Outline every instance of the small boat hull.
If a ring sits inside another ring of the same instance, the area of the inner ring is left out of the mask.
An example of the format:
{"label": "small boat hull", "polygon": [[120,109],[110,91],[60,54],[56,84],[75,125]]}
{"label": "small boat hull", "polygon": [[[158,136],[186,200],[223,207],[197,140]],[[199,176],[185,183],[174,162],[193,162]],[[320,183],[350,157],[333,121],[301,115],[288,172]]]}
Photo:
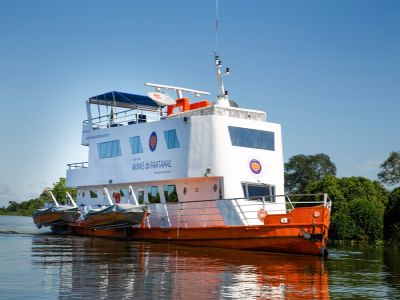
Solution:
{"label": "small boat hull", "polygon": [[80,224],[85,227],[92,229],[122,228],[133,226],[141,223],[143,219],[147,214],[147,206],[139,205],[121,204],[117,204],[103,209],[90,211],[89,213],[84,216],[84,221]]}
{"label": "small boat hull", "polygon": [[38,209],[33,215],[33,220],[37,227],[40,228],[43,226],[49,226],[74,223],[80,217],[80,213],[77,207],[58,206],[54,206],[46,209]]}

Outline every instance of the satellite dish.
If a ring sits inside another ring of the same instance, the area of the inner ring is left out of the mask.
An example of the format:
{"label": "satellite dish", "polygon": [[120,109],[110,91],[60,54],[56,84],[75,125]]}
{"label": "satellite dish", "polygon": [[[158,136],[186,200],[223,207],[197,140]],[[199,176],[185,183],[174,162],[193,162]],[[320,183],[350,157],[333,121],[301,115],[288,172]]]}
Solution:
{"label": "satellite dish", "polygon": [[235,101],[229,100],[229,103],[231,107],[239,108],[237,107],[239,107],[237,103]]}
{"label": "satellite dish", "polygon": [[157,92],[149,92],[148,95],[150,98],[161,106],[175,105],[176,104],[176,100],[175,100],[169,96],[169,95]]}

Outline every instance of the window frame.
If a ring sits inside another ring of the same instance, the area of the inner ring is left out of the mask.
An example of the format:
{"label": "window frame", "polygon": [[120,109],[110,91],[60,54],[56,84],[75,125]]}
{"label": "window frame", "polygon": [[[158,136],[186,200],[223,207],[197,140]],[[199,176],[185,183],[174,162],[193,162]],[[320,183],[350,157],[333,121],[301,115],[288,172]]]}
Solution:
{"label": "window frame", "polygon": [[[143,147],[142,145],[140,136],[134,136],[129,138],[130,142],[131,150],[132,154],[136,154],[143,153]],[[137,143],[137,144],[135,143],[136,141]]]}
{"label": "window frame", "polygon": [[[262,200],[264,197],[264,201],[269,202],[275,202],[276,194],[276,189],[275,185],[258,183],[250,182],[241,182],[242,187],[244,195],[244,197],[248,200]],[[250,196],[249,193],[249,186],[254,187],[260,187],[267,188],[268,190],[268,194],[262,195],[258,195]]]}
{"label": "window frame", "polygon": [[[163,190],[166,204],[167,203],[178,203],[179,201],[178,196],[177,189],[175,184],[166,184],[168,185],[163,185]],[[175,194],[175,197],[176,201],[171,201],[170,199],[172,194]],[[170,191],[170,188],[172,188],[172,191]]]}
{"label": "window frame", "polygon": [[[161,197],[160,193],[159,188],[158,186],[146,186],[145,188],[147,195],[149,205],[150,204],[157,204],[161,203]],[[154,191],[156,192],[154,196],[153,194],[153,190]],[[153,201],[153,197],[155,198]]]}
{"label": "window frame", "polygon": [[242,127],[232,126],[228,126],[229,134],[232,146],[235,146],[248,148],[264,150],[275,151],[275,132],[271,131],[255,129]]}
{"label": "window frame", "polygon": [[122,155],[121,151],[120,140],[118,139],[116,140],[109,141],[97,143],[98,153],[99,159],[102,159],[115,157],[120,156]]}
{"label": "window frame", "polygon": [[171,129],[163,132],[164,134],[164,139],[166,143],[167,148],[169,149],[173,149],[180,148],[180,144],[178,136],[176,129]]}

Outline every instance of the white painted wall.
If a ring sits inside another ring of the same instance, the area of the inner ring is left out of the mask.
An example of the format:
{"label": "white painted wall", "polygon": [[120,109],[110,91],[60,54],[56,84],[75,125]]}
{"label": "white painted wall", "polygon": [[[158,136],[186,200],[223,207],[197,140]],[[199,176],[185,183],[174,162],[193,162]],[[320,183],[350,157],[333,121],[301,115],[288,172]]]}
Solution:
{"label": "white painted wall", "polygon": [[[174,118],[160,121],[93,130],[89,133],[83,132],[89,142],[89,167],[84,169],[67,170],[67,186],[72,187],[81,187],[87,190],[84,198],[77,200],[87,204],[94,204],[94,202],[105,203],[101,192],[98,199],[90,199],[88,191],[90,186],[96,186],[99,191],[105,186],[117,189],[131,185],[135,187],[140,186],[161,186],[165,184],[176,184],[180,201],[213,199],[218,199],[220,184],[223,191],[223,198],[239,198],[244,197],[242,186],[242,182],[255,183],[262,183],[275,186],[276,195],[284,195],[284,178],[281,128],[279,124],[226,116],[206,115],[200,116],[188,116],[185,120],[181,118]],[[275,134],[275,151],[232,146],[227,126],[234,126],[269,131]],[[109,158],[100,159],[98,154],[97,143],[120,139],[121,156]],[[164,130],[176,129],[181,148],[167,149],[164,137]],[[140,136],[144,152],[139,154],[132,154],[129,138],[134,136]],[[249,164],[252,159],[256,159],[261,163],[262,169],[261,174],[254,174],[250,169]],[[153,153],[149,148],[149,139],[152,132],[156,132],[158,138],[157,147]],[[284,198],[277,198],[277,203],[272,210],[276,213],[285,211]],[[151,163],[159,160],[171,162],[168,167],[162,167],[150,168]],[[261,206],[255,203],[254,207],[246,207],[249,216],[254,217],[254,211],[258,210]],[[143,164],[143,169],[133,169],[134,164]],[[218,183],[218,191],[214,193],[212,186]],[[209,178],[205,177],[206,169],[210,169]],[[235,205],[238,216],[242,212]],[[186,187],[187,194],[183,195],[183,187]]]}

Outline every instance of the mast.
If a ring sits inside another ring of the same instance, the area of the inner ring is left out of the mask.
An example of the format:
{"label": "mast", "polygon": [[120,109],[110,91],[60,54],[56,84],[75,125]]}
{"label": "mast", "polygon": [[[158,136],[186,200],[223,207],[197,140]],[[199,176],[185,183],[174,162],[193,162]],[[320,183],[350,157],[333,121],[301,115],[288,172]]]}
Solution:
{"label": "mast", "polygon": [[223,77],[230,74],[230,69],[226,68],[225,72],[221,72],[222,64],[221,59],[220,61],[219,56],[215,54],[214,58],[215,60],[216,75],[217,83],[217,100],[216,104],[220,106],[229,107],[230,107],[229,99],[227,90],[225,90],[223,82]]}

